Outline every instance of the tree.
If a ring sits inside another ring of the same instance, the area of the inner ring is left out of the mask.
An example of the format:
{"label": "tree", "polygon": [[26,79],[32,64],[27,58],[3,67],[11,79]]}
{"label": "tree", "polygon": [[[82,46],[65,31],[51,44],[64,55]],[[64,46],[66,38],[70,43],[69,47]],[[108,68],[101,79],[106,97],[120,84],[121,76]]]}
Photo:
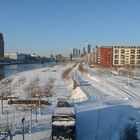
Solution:
{"label": "tree", "polygon": [[3,114],[3,101],[4,97],[10,97],[8,96],[12,97],[11,96],[14,92],[14,86],[12,84],[13,79],[10,78],[6,78],[0,81],[0,92],[1,106],[1,114]]}
{"label": "tree", "polygon": [[24,112],[22,111],[28,111],[29,113],[30,120],[29,123],[29,133],[32,133],[32,112],[35,108],[36,110],[36,105],[30,104],[21,104],[23,105],[18,106],[20,105],[15,106],[16,110]]}
{"label": "tree", "polygon": [[129,123],[125,128],[123,134],[121,138],[121,140],[138,140],[137,131],[137,127],[134,125],[130,125]]}

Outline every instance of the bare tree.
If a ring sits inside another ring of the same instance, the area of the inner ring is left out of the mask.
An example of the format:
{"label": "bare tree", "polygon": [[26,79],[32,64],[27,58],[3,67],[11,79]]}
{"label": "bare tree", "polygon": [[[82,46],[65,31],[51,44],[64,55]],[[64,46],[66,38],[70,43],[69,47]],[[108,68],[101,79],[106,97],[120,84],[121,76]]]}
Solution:
{"label": "bare tree", "polygon": [[51,96],[52,92],[53,85],[54,81],[52,78],[48,78],[50,79],[46,82],[44,82],[44,85],[40,85],[40,79],[38,78],[36,78],[32,80],[26,88],[25,91],[26,89],[27,95],[29,95],[31,98],[38,97],[39,103],[39,104],[36,108],[38,107],[39,109],[39,113],[41,116],[41,98],[45,96],[46,97]]}
{"label": "bare tree", "polygon": [[78,68],[80,72],[84,73],[85,71],[84,66],[83,68],[83,64],[80,63]]}
{"label": "bare tree", "polygon": [[13,79],[10,78],[6,78],[1,81],[0,82],[0,92],[1,106],[1,114],[3,114],[3,99],[6,97],[10,97],[8,96],[12,97],[11,96],[14,92],[14,86],[12,84]]}
{"label": "bare tree", "polygon": [[25,90],[28,96],[32,97],[33,98],[34,96],[35,98],[38,92],[39,81],[40,81],[38,77],[36,78],[35,78],[32,80],[31,81],[27,87],[26,86]]}
{"label": "bare tree", "polygon": [[44,90],[44,94],[46,97],[51,96],[53,87],[54,85],[54,80],[51,78],[50,77],[47,83],[45,81]]}
{"label": "bare tree", "polygon": [[70,73],[72,70],[72,68],[69,68],[65,70],[64,71],[62,74],[62,78],[65,79],[69,79],[70,77]]}
{"label": "bare tree", "polygon": [[24,112],[23,111],[27,112],[26,111],[30,112],[29,113],[29,119],[30,117],[29,126],[29,133],[32,133],[32,112],[35,108],[36,110],[36,105],[30,104],[24,104],[22,105],[18,106],[20,105],[16,106],[18,105],[15,106],[16,110]]}
{"label": "bare tree", "polygon": [[19,77],[15,83],[14,85],[16,90],[17,88],[19,93],[21,92],[21,85],[22,85],[26,82],[26,78],[24,77]]}
{"label": "bare tree", "polygon": [[38,88],[37,95],[39,99],[39,113],[41,116],[41,98],[45,96],[46,97],[47,97],[51,96],[52,92],[53,84],[54,84],[54,80],[52,78],[48,78],[50,79],[46,82],[45,80],[44,85],[43,87],[42,85],[42,87],[38,85],[38,86],[37,90]]}

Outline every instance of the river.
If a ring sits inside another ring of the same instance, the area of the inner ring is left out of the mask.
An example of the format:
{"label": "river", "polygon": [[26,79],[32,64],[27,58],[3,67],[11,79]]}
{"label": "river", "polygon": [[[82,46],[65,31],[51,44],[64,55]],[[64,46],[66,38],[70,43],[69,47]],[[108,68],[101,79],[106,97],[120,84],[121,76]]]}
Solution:
{"label": "river", "polygon": [[18,64],[4,65],[0,65],[0,79],[4,79],[3,78],[11,75],[14,74],[24,71],[26,71],[39,68],[48,67],[52,66],[56,64],[55,62],[45,62],[47,63],[39,64],[41,63],[31,64]]}

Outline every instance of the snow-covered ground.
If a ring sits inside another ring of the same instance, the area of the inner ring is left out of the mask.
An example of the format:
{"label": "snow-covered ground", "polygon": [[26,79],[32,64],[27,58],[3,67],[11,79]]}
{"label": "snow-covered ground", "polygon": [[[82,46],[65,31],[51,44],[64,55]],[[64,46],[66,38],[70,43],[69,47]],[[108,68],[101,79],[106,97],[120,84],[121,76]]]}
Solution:
{"label": "snow-covered ground", "polygon": [[[49,100],[53,104],[50,106],[44,106],[42,109],[42,115],[37,114],[37,123],[36,120],[36,115],[34,110],[32,116],[32,133],[28,133],[29,131],[29,122],[30,118],[29,111],[23,111],[25,112],[18,111],[12,106],[7,105],[7,101],[5,101],[4,108],[4,115],[0,116],[1,121],[0,126],[10,124],[12,125],[13,140],[22,140],[22,134],[18,134],[18,131],[22,132],[22,125],[21,121],[24,116],[25,118],[25,127],[27,128],[25,136],[25,139],[32,140],[42,140],[49,139],[51,135],[51,126],[52,124],[51,119],[52,113],[56,105],[57,98],[69,98],[75,101],[76,117],[77,136],[76,140],[119,140],[122,134],[124,129],[127,124],[134,124],[138,127],[138,136],[140,132],[140,94],[140,81],[129,77],[120,76],[116,76],[103,70],[101,73],[98,69],[85,66],[87,70],[84,74],[78,71],[78,66],[72,69],[72,78],[67,80],[63,80],[61,75],[64,70],[72,66],[72,64],[68,64],[66,65],[59,65],[52,67],[48,68],[44,68],[23,72],[8,77],[13,79],[13,85],[15,84],[17,88],[15,90],[15,96],[21,99],[27,99],[31,98],[24,90],[30,83],[33,79],[38,78],[41,86],[42,86],[51,78],[54,82],[54,86],[52,92],[52,97],[42,98],[45,100]],[[79,86],[75,89],[73,89],[73,82],[73,78],[77,82]]]}
{"label": "snow-covered ground", "polygon": [[23,129],[22,122],[21,122],[23,117],[25,117],[25,129],[26,134],[25,135],[25,139],[32,140],[42,140],[49,139],[51,135],[51,119],[52,113],[55,107],[57,102],[57,98],[67,98],[71,95],[70,94],[66,85],[66,81],[61,79],[62,75],[62,72],[67,68],[72,66],[72,64],[68,64],[70,65],[59,65],[52,67],[50,67],[27,71],[16,74],[9,77],[6,77],[13,80],[12,84],[14,88],[15,86],[14,93],[16,94],[12,94],[12,96],[16,96],[20,99],[31,99],[31,97],[27,94],[25,90],[26,88],[31,82],[32,81],[37,78],[39,79],[39,85],[43,87],[45,83],[47,83],[50,78],[54,81],[54,84],[52,92],[52,97],[46,97],[48,98],[43,97],[43,100],[50,100],[48,101],[52,103],[52,106],[43,106],[42,109],[42,115],[40,115],[38,110],[37,120],[37,124],[36,121],[36,116],[35,109],[33,110],[32,115],[32,133],[29,133],[29,124],[30,118],[29,111],[17,111],[17,110],[14,105],[7,105],[7,101],[4,101],[4,114],[0,116],[0,127],[3,128],[6,126],[12,126],[12,127],[11,131],[13,136],[13,140],[22,140],[22,127]]}
{"label": "snow-covered ground", "polygon": [[[122,134],[124,129],[127,124],[136,124],[138,128],[138,134],[140,133],[139,126],[140,116],[139,112],[140,102],[140,82],[139,80],[135,80],[127,77],[119,76],[115,76],[109,73],[105,73],[105,70],[103,70],[103,73],[99,73],[97,69],[86,67],[86,68],[88,72],[86,73],[80,73],[76,72],[74,75],[80,85],[80,87],[89,98],[85,101],[76,105],[77,115],[77,139],[80,140],[96,139],[97,140],[119,140]],[[85,134],[86,135],[81,135],[81,134]]]}

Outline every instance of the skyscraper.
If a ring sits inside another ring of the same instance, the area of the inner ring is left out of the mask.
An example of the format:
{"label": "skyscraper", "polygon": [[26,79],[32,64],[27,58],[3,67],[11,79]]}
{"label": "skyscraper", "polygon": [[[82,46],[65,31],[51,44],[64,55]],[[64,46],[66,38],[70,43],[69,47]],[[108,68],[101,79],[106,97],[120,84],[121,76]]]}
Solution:
{"label": "skyscraper", "polygon": [[78,57],[78,49],[77,48],[73,48],[73,53],[72,53],[74,58]]}
{"label": "skyscraper", "polygon": [[87,44],[87,54],[91,53],[91,45],[89,44]]}
{"label": "skyscraper", "polygon": [[4,42],[3,35],[4,34],[0,33],[0,59],[3,59],[4,57]]}

